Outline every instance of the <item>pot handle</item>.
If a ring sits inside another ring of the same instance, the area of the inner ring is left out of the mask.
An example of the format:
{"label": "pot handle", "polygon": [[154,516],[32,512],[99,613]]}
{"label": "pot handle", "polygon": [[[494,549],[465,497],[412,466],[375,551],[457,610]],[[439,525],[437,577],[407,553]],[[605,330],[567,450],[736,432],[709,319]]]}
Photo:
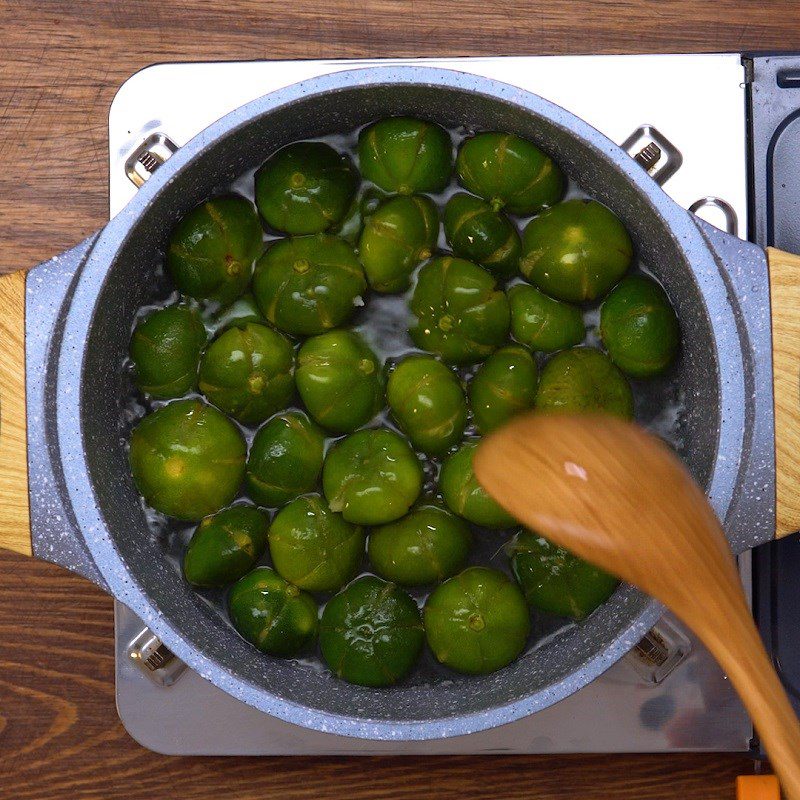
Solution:
{"label": "pot handle", "polygon": [[767,248],[769,275],[771,313],[776,472],[776,539],[800,529],[800,407],[800,256],[773,248]]}
{"label": "pot handle", "polygon": [[25,373],[25,295],[26,275],[23,271],[0,275],[0,547],[28,556],[32,555],[32,544],[28,487]]}
{"label": "pot handle", "polygon": [[77,245],[28,271],[0,275],[0,548],[56,563],[91,580],[102,588],[107,588],[84,540],[69,502],[59,465],[59,456],[54,447],[53,412],[49,401],[57,388],[52,380],[58,353],[61,346],[60,331],[74,288],[99,236],[98,232]]}

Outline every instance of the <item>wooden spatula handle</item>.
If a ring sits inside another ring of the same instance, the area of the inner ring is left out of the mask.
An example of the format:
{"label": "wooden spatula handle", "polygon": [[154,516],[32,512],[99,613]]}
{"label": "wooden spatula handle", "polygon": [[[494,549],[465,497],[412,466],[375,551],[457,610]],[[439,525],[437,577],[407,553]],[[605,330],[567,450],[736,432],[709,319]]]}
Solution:
{"label": "wooden spatula handle", "polygon": [[737,690],[751,717],[768,754],[774,770],[779,777],[786,799],[800,800],[800,725],[780,680],[765,650],[739,584],[719,590],[716,600],[720,605],[719,616],[726,619],[726,626],[710,625],[702,631],[695,625],[696,630],[722,667]]}
{"label": "wooden spatula handle", "polygon": [[24,329],[25,299],[25,272],[0,275],[0,547],[27,555],[32,555],[28,486],[25,391],[25,352]]}

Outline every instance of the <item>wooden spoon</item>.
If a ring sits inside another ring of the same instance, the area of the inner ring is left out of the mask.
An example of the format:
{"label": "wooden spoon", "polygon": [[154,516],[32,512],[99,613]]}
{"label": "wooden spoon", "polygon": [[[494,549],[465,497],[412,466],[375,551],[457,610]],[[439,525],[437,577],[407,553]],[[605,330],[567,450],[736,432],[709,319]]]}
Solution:
{"label": "wooden spoon", "polygon": [[520,417],[485,438],[474,455],[475,475],[491,496],[522,523],[555,543],[646,591],[674,611],[704,642],[729,676],[755,723],[788,798],[800,800],[800,727],[779,679],[765,651],[746,602],[735,563],[720,524],[704,494],[677,457],[662,441],[631,423],[605,416],[553,414],[533,414]]}

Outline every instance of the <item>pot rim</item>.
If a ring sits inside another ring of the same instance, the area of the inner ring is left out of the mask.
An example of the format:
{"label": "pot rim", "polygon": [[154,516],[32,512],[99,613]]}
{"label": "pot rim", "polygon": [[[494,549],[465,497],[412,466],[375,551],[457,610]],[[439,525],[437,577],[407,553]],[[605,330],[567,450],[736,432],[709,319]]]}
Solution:
{"label": "pot rim", "polygon": [[[676,205],[621,148],[580,118],[531,92],[498,81],[455,70],[411,66],[376,67],[372,66],[325,75],[295,84],[245,104],[218,120],[181,147],[145,184],[122,211],[103,230],[79,278],[65,322],[64,341],[81,344],[64,347],[59,357],[58,382],[83,374],[92,315],[84,312],[94,308],[106,276],[136,221],[145,213],[163,189],[212,142],[278,107],[315,95],[350,88],[404,84],[422,84],[479,93],[518,107],[572,133],[612,163],[654,209],[681,249],[689,254],[706,304],[709,294],[724,299],[726,290],[709,246],[688,212]],[[664,611],[654,599],[602,650],[562,680],[516,701],[478,711],[434,720],[388,721],[346,716],[305,707],[236,676],[196,649],[181,631],[162,617],[122,558],[104,520],[91,479],[84,446],[86,441],[81,419],[82,389],[59,397],[57,427],[65,481],[78,524],[95,564],[113,594],[132,609],[172,652],[202,676],[239,699],[285,721],[324,732],[369,739],[390,740],[420,740],[468,734],[511,722],[559,701],[593,680],[628,652]],[[736,402],[745,396],[740,357],[732,341],[723,340],[718,359],[721,407],[718,446],[741,447],[744,417]],[[715,461],[707,491],[718,514],[723,519],[733,497],[737,471],[731,465]]]}

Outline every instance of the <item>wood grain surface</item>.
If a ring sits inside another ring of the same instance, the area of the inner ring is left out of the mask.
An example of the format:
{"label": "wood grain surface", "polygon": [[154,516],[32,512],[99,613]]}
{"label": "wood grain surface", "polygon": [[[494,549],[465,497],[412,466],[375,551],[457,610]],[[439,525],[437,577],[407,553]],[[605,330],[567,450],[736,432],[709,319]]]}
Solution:
{"label": "wood grain surface", "polygon": [[16,272],[0,275],[0,548],[30,556],[32,552],[30,525],[27,462],[25,387],[25,341],[24,337],[25,319],[25,272]]}
{"label": "wood grain surface", "polygon": [[[800,49],[800,11],[795,0],[716,0],[707,4],[692,0],[528,0],[301,0],[291,3],[268,0],[180,0],[167,4],[153,0],[125,3],[101,0],[0,0],[0,272],[31,266],[83,239],[107,220],[107,112],[117,87],[135,71],[157,61],[285,58],[720,51]],[[59,800],[66,798],[203,800],[223,796],[244,800],[270,798],[412,798],[420,795],[463,800],[475,797],[604,800],[611,798],[713,800],[733,797],[734,775],[753,769],[747,758],[733,755],[356,759],[184,759],[153,756],[129,739],[116,717],[113,689],[112,602],[86,582],[55,567],[0,552],[0,800]]]}
{"label": "wood grain surface", "polygon": [[800,375],[797,368],[800,363],[800,318],[796,312],[800,301],[800,256],[769,247],[768,251],[773,340],[773,378],[775,413],[776,466],[776,536],[781,537],[794,532],[800,527],[800,466],[797,459],[797,453],[800,446]]}

